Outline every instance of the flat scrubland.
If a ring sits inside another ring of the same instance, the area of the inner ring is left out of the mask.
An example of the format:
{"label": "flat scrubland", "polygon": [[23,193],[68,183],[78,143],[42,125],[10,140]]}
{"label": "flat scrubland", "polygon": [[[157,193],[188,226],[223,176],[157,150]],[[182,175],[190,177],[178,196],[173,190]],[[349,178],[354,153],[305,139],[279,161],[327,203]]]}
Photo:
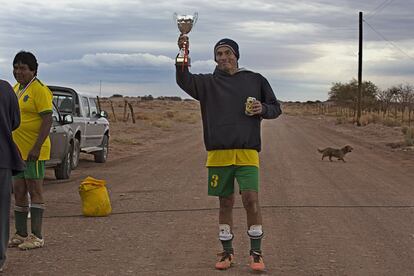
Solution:
{"label": "flat scrubland", "polygon": [[[116,153],[117,157],[127,156],[136,150],[144,150],[164,140],[176,132],[186,131],[187,128],[201,127],[201,120],[199,103],[194,100],[162,100],[158,99],[144,100],[139,97],[117,97],[100,100],[102,109],[108,112],[109,119],[111,126],[111,151]],[[311,120],[316,120],[329,127],[338,131],[356,136],[378,146],[386,148],[392,151],[414,151],[414,129],[405,124],[401,124],[399,118],[382,120],[382,116],[377,114],[362,114],[361,121],[363,126],[357,127],[354,121],[350,110],[321,107],[317,105],[290,103],[282,104],[283,116],[305,117]],[[196,139],[202,139],[202,132]],[[134,117],[135,123],[131,118]]]}

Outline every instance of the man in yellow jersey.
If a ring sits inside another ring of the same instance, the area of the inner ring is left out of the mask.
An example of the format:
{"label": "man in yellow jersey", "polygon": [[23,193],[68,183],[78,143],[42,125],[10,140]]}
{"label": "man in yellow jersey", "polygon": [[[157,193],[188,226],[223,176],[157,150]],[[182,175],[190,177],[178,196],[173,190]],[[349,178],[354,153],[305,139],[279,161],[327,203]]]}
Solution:
{"label": "man in yellow jersey", "polygon": [[12,138],[12,131],[19,127],[20,121],[20,115],[18,101],[16,96],[12,88],[9,83],[3,80],[0,80],[0,162],[0,273],[3,269],[3,267],[6,260],[6,253],[9,237],[10,205],[11,201],[12,179],[12,175],[24,170],[24,165],[17,148]]}
{"label": "man in yellow jersey", "polygon": [[[261,242],[263,235],[262,220],[258,197],[259,185],[259,157],[258,153],[261,149],[261,143],[260,128],[262,119],[275,119],[281,114],[281,108],[268,82],[262,75],[239,67],[238,60],[240,55],[238,44],[233,40],[226,38],[218,41],[214,48],[214,56],[217,66],[212,74],[193,74],[189,72],[188,67],[176,63],[176,82],[187,93],[200,102],[202,117],[205,147],[208,152],[207,160],[208,174],[208,194],[219,197],[220,210],[219,215],[219,239],[222,243],[223,249],[215,266],[218,269],[228,269],[234,261],[234,252],[232,241],[234,236],[232,231],[233,223],[232,212],[235,198],[234,191],[234,179],[238,182],[240,192],[247,217],[247,230],[251,246],[249,259],[251,269],[255,271],[263,271],[265,268],[262,255]],[[178,40],[178,45],[180,49],[188,42],[188,37],[181,35]],[[246,100],[255,98],[246,111]]]}
{"label": "man in yellow jersey", "polygon": [[[21,124],[13,133],[13,138],[19,149],[26,164],[26,170],[15,176],[13,185],[15,198],[15,224],[16,232],[9,242],[9,247],[18,247],[23,250],[39,248],[43,247],[44,243],[42,232],[42,220],[45,207],[43,195],[43,182],[45,170],[45,160],[50,159],[50,143],[49,134],[52,123],[52,104],[53,94],[37,77],[38,64],[35,56],[31,52],[20,51],[15,57],[13,61],[13,73],[17,83],[13,88],[18,98],[21,116]],[[28,233],[27,226],[27,218],[30,207],[31,217],[31,233]],[[30,195],[30,203],[28,195]]]}

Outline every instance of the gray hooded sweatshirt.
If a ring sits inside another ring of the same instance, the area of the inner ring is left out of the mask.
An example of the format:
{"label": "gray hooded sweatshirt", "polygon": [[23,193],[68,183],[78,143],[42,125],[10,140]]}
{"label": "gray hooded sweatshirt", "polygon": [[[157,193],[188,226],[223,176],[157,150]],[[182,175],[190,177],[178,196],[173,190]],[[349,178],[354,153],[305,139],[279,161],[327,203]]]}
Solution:
{"label": "gray hooded sweatshirt", "polygon": [[[279,104],[271,87],[266,79],[260,74],[247,70],[241,69],[236,73],[232,75],[226,72],[216,68],[213,74],[194,74],[190,73],[187,67],[182,68],[180,65],[176,65],[176,80],[178,85],[189,95],[200,102],[203,126],[204,138],[205,147],[207,151],[225,149],[250,149],[261,150],[261,119],[276,119],[282,112]],[[245,102],[248,97],[254,97],[262,103],[263,109],[262,115],[248,116],[245,113]]]}

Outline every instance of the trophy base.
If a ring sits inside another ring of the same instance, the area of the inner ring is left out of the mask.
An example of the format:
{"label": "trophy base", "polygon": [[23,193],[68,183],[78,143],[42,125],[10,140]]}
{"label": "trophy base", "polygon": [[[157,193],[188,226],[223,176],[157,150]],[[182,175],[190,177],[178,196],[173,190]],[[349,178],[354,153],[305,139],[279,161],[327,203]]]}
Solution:
{"label": "trophy base", "polygon": [[176,57],[176,65],[180,65],[191,66],[191,61],[190,57]]}

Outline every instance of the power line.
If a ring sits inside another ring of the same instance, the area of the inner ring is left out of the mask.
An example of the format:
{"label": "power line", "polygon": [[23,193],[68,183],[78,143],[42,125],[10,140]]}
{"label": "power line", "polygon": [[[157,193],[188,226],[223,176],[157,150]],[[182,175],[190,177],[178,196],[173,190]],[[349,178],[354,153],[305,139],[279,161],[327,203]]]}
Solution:
{"label": "power line", "polygon": [[371,18],[377,14],[381,11],[387,6],[393,2],[395,0],[385,0],[372,11],[370,15],[369,13],[366,17],[367,18]]}
{"label": "power line", "polygon": [[386,41],[402,53],[411,59],[414,60],[414,57],[411,56],[399,47],[392,41],[388,39],[385,37],[380,33],[364,19],[363,21],[377,34],[384,40]]}

